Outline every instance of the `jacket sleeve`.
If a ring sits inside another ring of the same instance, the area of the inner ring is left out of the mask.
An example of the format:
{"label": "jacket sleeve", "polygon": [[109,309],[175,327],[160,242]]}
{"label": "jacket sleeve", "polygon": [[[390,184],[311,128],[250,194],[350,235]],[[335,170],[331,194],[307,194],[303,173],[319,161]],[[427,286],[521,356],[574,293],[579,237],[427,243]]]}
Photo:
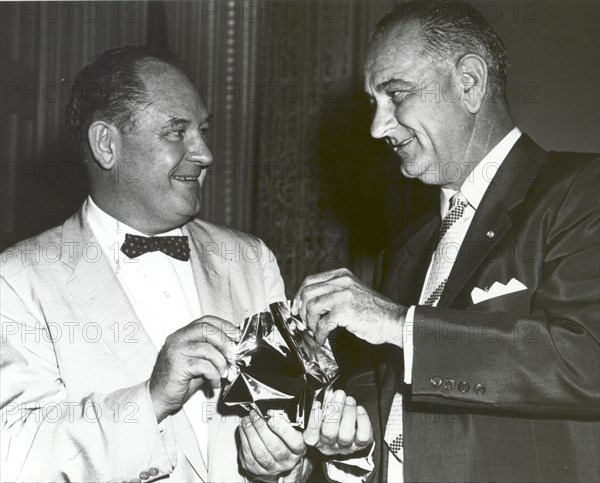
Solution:
{"label": "jacket sleeve", "polygon": [[172,423],[166,420],[158,426],[146,382],[105,394],[92,393],[78,400],[70,400],[58,366],[51,334],[38,307],[26,303],[3,277],[0,282],[1,310],[1,370],[0,399],[2,419],[1,434],[1,453],[2,475],[4,481],[128,481],[148,474],[147,482],[170,474],[177,463]]}
{"label": "jacket sleeve", "polygon": [[493,405],[501,407],[511,407],[540,416],[566,415],[597,418],[600,413],[600,216],[597,189],[599,180],[597,159],[586,166],[573,181],[559,206],[545,228],[545,246],[537,251],[542,263],[530,268],[538,271],[539,280],[532,295],[530,313],[520,317],[498,305],[495,310],[477,311],[427,307],[417,307],[415,314],[414,355],[412,396],[414,401],[463,405]]}
{"label": "jacket sleeve", "polygon": [[272,251],[268,248],[262,240],[259,240],[260,246],[260,253],[259,258],[262,266],[263,278],[268,301],[271,303],[279,301],[285,301],[286,299],[284,284],[276,258]]}

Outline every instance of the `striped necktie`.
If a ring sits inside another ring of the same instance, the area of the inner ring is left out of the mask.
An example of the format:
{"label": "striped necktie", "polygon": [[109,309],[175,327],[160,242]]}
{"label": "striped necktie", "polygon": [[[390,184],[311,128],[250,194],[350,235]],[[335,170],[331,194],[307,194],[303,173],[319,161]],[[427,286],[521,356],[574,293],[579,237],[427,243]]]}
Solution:
{"label": "striped necktie", "polygon": [[449,275],[457,255],[462,240],[458,221],[464,216],[466,207],[468,206],[467,202],[462,193],[458,192],[450,199],[450,210],[444,218],[438,235],[436,248],[433,257],[426,288],[422,300],[424,300],[423,305],[436,306],[444,290]]}

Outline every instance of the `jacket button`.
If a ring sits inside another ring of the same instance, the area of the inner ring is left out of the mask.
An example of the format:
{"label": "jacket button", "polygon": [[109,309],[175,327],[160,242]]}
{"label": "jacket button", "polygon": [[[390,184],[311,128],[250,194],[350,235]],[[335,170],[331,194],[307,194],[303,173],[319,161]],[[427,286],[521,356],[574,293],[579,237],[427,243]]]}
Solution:
{"label": "jacket button", "polygon": [[140,471],[139,477],[140,479],[145,480],[149,479],[150,475],[148,471],[142,471],[141,473]]}
{"label": "jacket button", "polygon": [[442,379],[438,376],[433,376],[430,381],[432,386],[436,388],[440,387],[442,384]]}
{"label": "jacket button", "polygon": [[153,477],[158,475],[159,474],[159,470],[157,468],[153,467],[150,467],[148,471],[150,475],[151,476]]}
{"label": "jacket button", "polygon": [[486,386],[480,383],[474,384],[473,391],[476,395],[481,396],[486,392]]}
{"label": "jacket button", "polygon": [[461,381],[458,385],[458,389],[461,393],[465,393],[469,391],[470,387],[469,383],[465,381]]}
{"label": "jacket button", "polygon": [[454,389],[455,385],[455,381],[452,379],[449,378],[444,380],[444,388],[449,391]]}

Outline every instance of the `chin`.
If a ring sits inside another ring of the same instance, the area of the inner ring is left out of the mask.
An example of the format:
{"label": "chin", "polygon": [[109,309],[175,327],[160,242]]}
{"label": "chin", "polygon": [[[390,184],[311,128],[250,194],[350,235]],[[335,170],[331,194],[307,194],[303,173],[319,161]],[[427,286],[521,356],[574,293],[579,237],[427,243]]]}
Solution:
{"label": "chin", "polygon": [[419,179],[423,181],[424,173],[420,170],[414,168],[419,166],[414,162],[409,162],[409,163],[401,165],[401,172],[404,177],[411,179]]}
{"label": "chin", "polygon": [[193,217],[200,211],[201,207],[201,203],[200,199],[199,199],[192,202],[181,208],[183,209],[179,212],[183,215],[182,216],[190,218]]}
{"label": "chin", "polygon": [[202,202],[201,201],[201,197],[199,193],[189,193],[184,196],[179,196],[173,200],[174,211],[178,213],[192,216],[200,210]]}

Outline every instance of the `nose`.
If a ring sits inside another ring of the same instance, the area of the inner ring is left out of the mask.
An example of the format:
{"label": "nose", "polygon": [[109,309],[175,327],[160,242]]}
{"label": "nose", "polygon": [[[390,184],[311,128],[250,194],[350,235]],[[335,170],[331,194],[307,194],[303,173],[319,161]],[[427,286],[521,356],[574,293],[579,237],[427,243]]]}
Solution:
{"label": "nose", "polygon": [[186,161],[197,163],[204,167],[210,166],[213,162],[213,158],[212,153],[208,146],[204,137],[199,132],[192,136],[187,145],[187,152],[185,157]]}
{"label": "nose", "polygon": [[394,115],[394,110],[392,106],[378,105],[377,106],[371,125],[370,132],[372,137],[378,139],[385,138],[392,129],[398,125],[398,123]]}

